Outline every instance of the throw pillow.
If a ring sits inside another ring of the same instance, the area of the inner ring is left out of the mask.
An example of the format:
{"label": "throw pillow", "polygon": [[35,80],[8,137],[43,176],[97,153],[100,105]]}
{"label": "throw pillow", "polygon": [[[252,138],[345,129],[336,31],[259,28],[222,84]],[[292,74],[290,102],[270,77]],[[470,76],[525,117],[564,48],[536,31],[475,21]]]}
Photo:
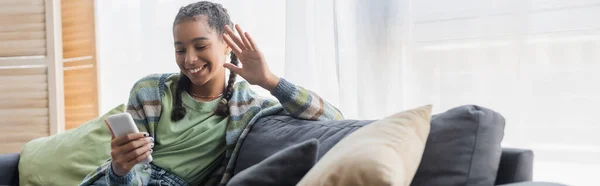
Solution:
{"label": "throw pillow", "polygon": [[343,185],[402,185],[406,186],[410,184],[419,164],[430,129],[431,106],[425,106],[418,108],[398,113],[365,126],[344,138],[322,157],[298,184],[302,186]]}
{"label": "throw pillow", "polygon": [[104,122],[104,119],[110,115],[124,112],[124,105],[119,105],[102,116],[89,121],[74,129],[50,136],[36,139],[27,143],[22,150],[18,168],[19,170],[20,185],[77,185],[90,173],[110,158],[110,143],[111,137],[110,132]]}
{"label": "throw pillow", "polygon": [[433,116],[431,122],[431,129],[423,155],[421,163],[411,185],[416,186],[443,185],[477,186],[482,185],[494,185],[499,165],[502,152],[501,142],[503,138],[505,122],[504,118],[500,114],[489,109],[474,105],[467,105],[451,109],[443,113]]}
{"label": "throw pillow", "polygon": [[297,184],[300,179],[304,176],[315,163],[317,158],[318,142],[315,138],[302,143],[291,146],[252,166],[240,172],[233,177],[232,178],[227,185],[236,186],[252,186],[256,185],[269,186],[285,186],[287,185],[292,186]]}

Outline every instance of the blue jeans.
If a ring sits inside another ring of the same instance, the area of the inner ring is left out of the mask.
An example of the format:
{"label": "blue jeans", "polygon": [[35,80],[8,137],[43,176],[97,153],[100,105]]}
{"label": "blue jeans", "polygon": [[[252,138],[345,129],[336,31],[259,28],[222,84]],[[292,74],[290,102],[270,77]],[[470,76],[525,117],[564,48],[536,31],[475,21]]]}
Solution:
{"label": "blue jeans", "polygon": [[[151,168],[151,174],[150,179],[148,183],[144,183],[145,186],[189,186],[189,185],[186,181],[171,173],[166,171],[163,169],[153,164],[143,164],[145,165],[141,165],[144,169],[147,168]],[[91,185],[93,186],[107,186],[106,179],[108,175],[104,175],[104,176],[97,180]]]}

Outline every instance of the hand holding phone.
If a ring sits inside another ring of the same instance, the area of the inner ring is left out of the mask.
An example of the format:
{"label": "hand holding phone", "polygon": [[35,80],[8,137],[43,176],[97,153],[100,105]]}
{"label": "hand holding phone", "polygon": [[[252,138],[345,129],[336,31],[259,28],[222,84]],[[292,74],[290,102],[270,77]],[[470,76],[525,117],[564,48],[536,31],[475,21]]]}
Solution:
{"label": "hand holding phone", "polygon": [[130,114],[126,113],[122,113],[109,116],[105,122],[108,126],[112,134],[111,149],[112,164],[113,172],[119,176],[125,176],[137,163],[150,163],[152,159],[151,153],[154,146],[154,141],[152,137],[149,137],[149,134],[144,132],[140,133]]}

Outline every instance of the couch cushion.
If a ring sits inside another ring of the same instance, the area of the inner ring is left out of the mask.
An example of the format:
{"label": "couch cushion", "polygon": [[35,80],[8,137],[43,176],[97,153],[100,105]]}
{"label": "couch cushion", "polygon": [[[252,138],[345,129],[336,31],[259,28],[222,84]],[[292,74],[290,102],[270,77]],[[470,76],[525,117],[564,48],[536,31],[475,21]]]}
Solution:
{"label": "couch cushion", "polygon": [[318,142],[315,138],[301,143],[294,145],[279,152],[255,165],[248,168],[236,175],[228,182],[227,186],[253,186],[257,185],[266,186],[295,186],[313,166],[316,162],[317,156]]}
{"label": "couch cushion", "polygon": [[421,158],[430,128],[431,106],[425,106],[394,114],[374,122],[349,135],[343,139],[328,152],[324,156],[306,175],[297,185],[301,186],[336,185],[344,186],[348,185],[359,186],[408,186],[415,174]]}
{"label": "couch cushion", "polygon": [[491,110],[477,106],[462,106],[437,115],[432,118],[431,125],[431,131],[426,144],[425,151],[420,165],[411,185],[415,186],[428,185],[494,185],[497,172],[502,151],[500,144],[503,137],[505,121],[501,115]]}
{"label": "couch cushion", "polygon": [[86,175],[97,169],[100,165],[110,158],[110,143],[111,137],[110,132],[104,121],[110,115],[124,112],[125,105],[121,104],[103,115],[87,122],[74,129],[50,136],[36,139],[29,142],[25,145],[21,153],[21,158],[18,166],[21,185],[77,185],[84,179]]}
{"label": "couch cushion", "polygon": [[295,144],[312,139],[317,139],[319,142],[318,157],[319,159],[340,140],[347,135],[371,122],[366,120],[362,121],[353,120],[331,121],[312,121],[296,119],[288,116],[269,116],[260,119],[256,122],[244,141],[240,151],[240,155],[238,156],[234,172],[236,174],[255,164],[256,164],[279,151]]}

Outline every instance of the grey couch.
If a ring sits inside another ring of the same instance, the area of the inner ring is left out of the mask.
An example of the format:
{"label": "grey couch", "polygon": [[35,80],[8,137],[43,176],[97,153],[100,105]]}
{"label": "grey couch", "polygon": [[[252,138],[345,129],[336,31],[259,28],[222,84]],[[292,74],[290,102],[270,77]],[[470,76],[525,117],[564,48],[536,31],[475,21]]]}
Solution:
{"label": "grey couch", "polygon": [[[424,185],[499,185],[522,186],[557,186],[563,184],[532,182],[533,164],[533,151],[525,149],[503,148],[499,146],[504,134],[504,118],[499,114],[491,110],[478,106],[468,105],[455,108],[432,117],[430,134],[425,149],[421,163],[411,185],[415,186]],[[322,156],[342,138],[368,124],[374,121],[360,120],[328,121],[306,121],[283,116],[270,116],[258,120],[244,141],[234,170],[236,174],[266,159],[281,150],[306,140],[317,139],[319,143],[318,150],[318,158]],[[19,154],[0,155],[0,185],[18,185],[18,170]]]}

